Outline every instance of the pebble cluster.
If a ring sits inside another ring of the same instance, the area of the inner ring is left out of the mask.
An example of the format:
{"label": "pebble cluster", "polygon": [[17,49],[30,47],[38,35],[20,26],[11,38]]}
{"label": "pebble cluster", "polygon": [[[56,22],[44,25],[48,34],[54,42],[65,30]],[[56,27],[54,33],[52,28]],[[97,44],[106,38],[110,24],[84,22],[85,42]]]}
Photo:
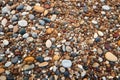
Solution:
{"label": "pebble cluster", "polygon": [[0,0],[0,58],[0,80],[120,80],[120,0]]}

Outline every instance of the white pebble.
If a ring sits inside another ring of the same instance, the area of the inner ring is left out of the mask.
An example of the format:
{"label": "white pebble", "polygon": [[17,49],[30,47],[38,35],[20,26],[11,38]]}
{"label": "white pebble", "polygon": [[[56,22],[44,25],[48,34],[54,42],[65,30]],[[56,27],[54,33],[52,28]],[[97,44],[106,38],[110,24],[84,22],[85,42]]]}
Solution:
{"label": "white pebble", "polygon": [[3,43],[6,47],[9,43],[9,41],[7,40],[3,40]]}
{"label": "white pebble", "polygon": [[98,23],[96,20],[92,20],[93,25],[94,24],[98,24]]}
{"label": "white pebble", "polygon": [[69,46],[66,46],[66,50],[67,52],[71,52],[72,50],[73,49]]}
{"label": "white pebble", "polygon": [[29,36],[28,32],[27,34],[26,32],[23,36],[23,38],[28,38]]}
{"label": "white pebble", "polygon": [[5,26],[6,26],[7,22],[7,19],[5,17],[1,22],[2,25]]}
{"label": "white pebble", "polygon": [[107,11],[110,10],[110,6],[108,5],[104,5],[103,4],[102,9]]}
{"label": "white pebble", "polygon": [[52,15],[51,20],[51,21],[55,21],[57,16],[58,15]]}
{"label": "white pebble", "polygon": [[49,48],[53,45],[52,44],[51,40],[47,40],[46,43],[46,47]]}
{"label": "white pebble", "polygon": [[98,34],[99,36],[103,36],[104,35],[102,31],[98,31]]}
{"label": "white pebble", "polygon": [[94,33],[94,38],[97,38],[98,36],[98,34],[96,33]]}
{"label": "white pebble", "polygon": [[62,66],[68,68],[69,68],[73,65],[72,64],[71,60],[67,60],[65,59],[63,60],[62,61]]}
{"label": "white pebble", "polygon": [[22,27],[24,27],[28,25],[27,21],[25,20],[20,20],[19,22],[18,20],[18,25]]}

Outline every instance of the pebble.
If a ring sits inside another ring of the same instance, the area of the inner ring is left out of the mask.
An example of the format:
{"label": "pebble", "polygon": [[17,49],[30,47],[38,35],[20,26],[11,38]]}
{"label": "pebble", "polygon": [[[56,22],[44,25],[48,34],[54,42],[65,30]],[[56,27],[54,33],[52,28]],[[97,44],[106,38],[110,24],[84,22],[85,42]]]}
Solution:
{"label": "pebble", "polygon": [[45,22],[50,23],[52,21],[48,18],[44,17],[43,19]]}
{"label": "pebble", "polygon": [[53,28],[49,28],[46,30],[46,34],[51,34],[53,32]]}
{"label": "pebble", "polygon": [[81,73],[81,77],[84,77],[86,75],[86,71],[82,71]]}
{"label": "pebble", "polygon": [[39,63],[38,66],[40,67],[44,67],[48,65],[48,62],[41,62],[43,63]]}
{"label": "pebble", "polygon": [[92,23],[96,25],[97,24],[99,23],[95,20],[92,20]]}
{"label": "pebble", "polygon": [[12,64],[12,62],[11,61],[7,61],[4,66],[7,67],[11,66]]}
{"label": "pebble", "polygon": [[14,26],[13,29],[14,34],[15,33],[18,32],[19,28],[18,26]]}
{"label": "pebble", "polygon": [[19,11],[24,9],[24,5],[22,4],[21,4],[17,6],[16,9],[17,10]]}
{"label": "pebble", "polygon": [[10,8],[9,8],[6,6],[2,8],[2,14],[10,14]]}
{"label": "pebble", "polygon": [[30,34],[26,33],[25,34],[24,33],[22,37],[26,39],[30,36],[28,35]]}
{"label": "pebble", "polygon": [[52,14],[51,21],[55,21],[57,17],[58,16],[54,14],[53,16]]}
{"label": "pebble", "polygon": [[29,18],[30,20],[34,20],[35,16],[33,14],[29,14]]}
{"label": "pebble", "polygon": [[62,66],[66,68],[70,68],[72,65],[72,64],[71,60],[67,60],[65,59],[63,60],[62,61]]}
{"label": "pebble", "polygon": [[28,37],[27,40],[27,42],[33,42],[34,41],[33,37]]}
{"label": "pebble", "polygon": [[98,32],[99,37],[100,36],[104,36],[103,32],[99,31]]}
{"label": "pebble", "polygon": [[120,46],[120,40],[117,42],[118,46]]}
{"label": "pebble", "polygon": [[2,25],[5,26],[6,26],[7,22],[7,19],[5,17],[1,22]]}
{"label": "pebble", "polygon": [[33,10],[34,8],[34,11],[41,13],[43,13],[45,9],[42,7],[37,5],[35,6],[34,6]]}
{"label": "pebble", "polygon": [[27,12],[28,11],[32,10],[32,7],[28,5],[26,7]]}
{"label": "pebble", "polygon": [[60,72],[63,73],[66,71],[64,67],[60,67]]}
{"label": "pebble", "polygon": [[12,57],[11,61],[14,65],[15,64],[18,62],[18,57],[17,56],[13,58]]}
{"label": "pebble", "polygon": [[103,10],[108,11],[111,9],[109,5],[103,5],[102,8]]}
{"label": "pebble", "polygon": [[49,48],[53,45],[52,44],[51,40],[47,40],[45,44],[47,48]]}
{"label": "pebble", "polygon": [[3,39],[3,43],[6,47],[9,43],[9,41],[5,39],[4,41]]}
{"label": "pebble", "polygon": [[46,16],[49,12],[50,11],[46,10],[44,12],[44,16]]}
{"label": "pebble", "polygon": [[19,22],[18,20],[18,25],[22,27],[24,27],[28,25],[27,21],[25,20],[20,20]]}
{"label": "pebble", "polygon": [[35,60],[34,57],[30,56],[29,56],[25,58],[24,61],[29,62],[33,62]]}
{"label": "pebble", "polygon": [[5,69],[4,68],[0,68],[0,74],[5,72]]}
{"label": "pebble", "polygon": [[11,19],[13,22],[16,21],[20,20],[19,19],[16,15],[13,15]]}
{"label": "pebble", "polygon": [[72,50],[73,49],[69,46],[66,46],[66,50],[67,52],[71,52]]}
{"label": "pebble", "polygon": [[97,49],[98,54],[102,54],[103,52],[104,51],[100,48]]}
{"label": "pebble", "polygon": [[114,54],[110,52],[106,52],[105,57],[107,60],[112,61],[114,62],[118,60],[117,58]]}
{"label": "pebble", "polygon": [[39,24],[43,26],[45,25],[45,21],[43,20],[39,20]]}
{"label": "pebble", "polygon": [[60,59],[60,55],[57,54],[53,56],[53,60],[57,61],[58,60]]}
{"label": "pebble", "polygon": [[6,80],[6,76],[2,76],[1,74],[0,79],[1,80]]}
{"label": "pebble", "polygon": [[40,56],[37,56],[36,59],[37,61],[42,62],[44,61],[44,57]]}
{"label": "pebble", "polygon": [[99,63],[95,62],[96,63],[93,63],[92,67],[97,68],[95,67],[99,67]]}
{"label": "pebble", "polygon": [[36,32],[32,32],[32,36],[33,38],[37,38],[38,36]]}
{"label": "pebble", "polygon": [[30,70],[34,68],[36,66],[33,64],[27,65],[27,64],[23,66],[23,70],[25,71],[26,70]]}
{"label": "pebble", "polygon": [[19,32],[19,34],[24,35],[26,32],[25,28],[21,28]]}
{"label": "pebble", "polygon": [[65,71],[64,74],[65,77],[69,77],[70,73],[67,71]]}

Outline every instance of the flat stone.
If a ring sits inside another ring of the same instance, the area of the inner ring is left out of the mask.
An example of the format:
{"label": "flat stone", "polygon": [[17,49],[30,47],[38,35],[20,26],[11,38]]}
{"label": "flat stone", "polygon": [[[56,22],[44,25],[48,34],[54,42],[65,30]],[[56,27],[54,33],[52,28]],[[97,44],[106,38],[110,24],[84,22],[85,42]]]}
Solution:
{"label": "flat stone", "polygon": [[118,45],[119,47],[120,45],[120,41],[119,39],[117,43]]}
{"label": "flat stone", "polygon": [[100,48],[98,48],[97,51],[98,54],[102,54],[103,52],[104,51]]}
{"label": "flat stone", "polygon": [[18,26],[14,26],[13,29],[14,34],[15,33],[18,32],[19,29]]}
{"label": "flat stone", "polygon": [[54,29],[53,28],[49,28],[46,30],[46,34],[51,34],[52,33]]}
{"label": "flat stone", "polygon": [[29,65],[25,65],[23,66],[23,70],[30,70],[34,68],[36,66],[33,64]]}
{"label": "flat stone", "polygon": [[65,72],[65,68],[64,67],[60,67],[60,72],[64,73]]}
{"label": "flat stone", "polygon": [[44,67],[48,65],[48,62],[41,62],[43,63],[39,63],[38,66],[40,67]]}
{"label": "flat stone", "polygon": [[96,63],[92,63],[94,64],[91,66],[95,68],[99,66],[99,63],[95,62]]}
{"label": "flat stone", "polygon": [[102,8],[103,10],[107,11],[111,9],[109,5],[103,5]]}
{"label": "flat stone", "polygon": [[0,80],[6,80],[6,76],[1,75],[0,78]]}
{"label": "flat stone", "polygon": [[98,24],[98,23],[96,20],[92,20],[93,25],[94,24]]}
{"label": "flat stone", "polygon": [[17,11],[18,9],[19,11],[24,9],[24,5],[22,4],[21,4],[16,7]]}
{"label": "flat stone", "polygon": [[25,28],[21,28],[19,32],[19,34],[24,35],[26,32]]}
{"label": "flat stone", "polygon": [[53,15],[52,14],[51,21],[55,21],[57,17],[57,15]]}
{"label": "flat stone", "polygon": [[18,62],[18,57],[17,56],[13,58],[12,57],[11,61],[14,65],[15,64]]}
{"label": "flat stone", "polygon": [[29,19],[32,20],[36,17],[32,14],[29,14]]}
{"label": "flat stone", "polygon": [[3,7],[2,10],[2,14],[10,14],[10,8],[6,7]]}
{"label": "flat stone", "polygon": [[49,48],[53,45],[52,44],[51,40],[47,40],[46,43],[45,43],[47,48]]}
{"label": "flat stone", "polygon": [[45,25],[45,21],[43,20],[39,20],[39,24],[43,26]]}
{"label": "flat stone", "polygon": [[102,31],[98,31],[98,35],[100,36],[104,36],[103,32]]}
{"label": "flat stone", "polygon": [[18,20],[18,25],[22,27],[24,27],[28,25],[27,21],[25,20],[20,20],[19,22]]}
{"label": "flat stone", "polygon": [[72,64],[71,60],[67,60],[65,59],[63,60],[62,61],[62,66],[66,68],[70,68],[72,65]]}
{"label": "flat stone", "polygon": [[47,10],[45,10],[43,15],[46,16],[47,15],[49,11]]}
{"label": "flat stone", "polygon": [[3,39],[3,43],[6,47],[9,43],[9,41],[5,39],[4,41]]}
{"label": "flat stone", "polygon": [[12,62],[11,61],[7,61],[5,64],[5,67],[7,67],[11,66]]}
{"label": "flat stone", "polygon": [[4,68],[0,68],[0,74],[5,72],[5,69]]}
{"label": "flat stone", "polygon": [[35,60],[34,57],[30,56],[29,56],[25,58],[24,61],[29,62],[33,62]]}
{"label": "flat stone", "polygon": [[43,13],[45,9],[43,7],[36,5],[33,7],[34,11],[41,13]]}
{"label": "flat stone", "polygon": [[106,52],[105,57],[106,59],[110,61],[114,61],[114,62],[118,60],[116,56],[114,54],[110,52]]}
{"label": "flat stone", "polygon": [[7,19],[5,17],[1,22],[2,25],[5,26],[6,26],[7,22]]}
{"label": "flat stone", "polygon": [[16,21],[18,21],[19,20],[17,16],[15,15],[13,15],[11,19],[13,22]]}
{"label": "flat stone", "polygon": [[28,33],[25,33],[22,37],[26,39],[30,36],[29,35]]}

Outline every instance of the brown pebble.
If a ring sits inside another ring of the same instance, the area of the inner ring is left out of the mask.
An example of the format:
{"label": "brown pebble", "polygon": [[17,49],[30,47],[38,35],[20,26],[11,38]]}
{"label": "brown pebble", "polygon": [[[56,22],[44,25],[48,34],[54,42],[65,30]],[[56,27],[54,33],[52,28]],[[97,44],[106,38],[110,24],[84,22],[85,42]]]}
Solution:
{"label": "brown pebble", "polygon": [[14,33],[18,32],[19,29],[18,26],[14,26],[13,31]]}
{"label": "brown pebble", "polygon": [[120,46],[120,39],[118,42],[118,46]]}
{"label": "brown pebble", "polygon": [[46,34],[51,34],[52,33],[54,29],[53,28],[49,28],[46,30]]}
{"label": "brown pebble", "polygon": [[48,65],[48,62],[43,62],[37,65],[40,67],[43,67]]}
{"label": "brown pebble", "polygon": [[41,13],[43,13],[45,9],[43,7],[39,6],[34,6],[34,11]]}
{"label": "brown pebble", "polygon": [[4,68],[0,68],[0,74],[3,73],[4,73],[5,69]]}
{"label": "brown pebble", "polygon": [[60,59],[60,55],[57,54],[53,56],[53,60],[57,61],[58,60]]}
{"label": "brown pebble", "polygon": [[34,57],[30,56],[28,58],[27,56],[24,60],[24,61],[29,62],[33,62],[35,60]]}

